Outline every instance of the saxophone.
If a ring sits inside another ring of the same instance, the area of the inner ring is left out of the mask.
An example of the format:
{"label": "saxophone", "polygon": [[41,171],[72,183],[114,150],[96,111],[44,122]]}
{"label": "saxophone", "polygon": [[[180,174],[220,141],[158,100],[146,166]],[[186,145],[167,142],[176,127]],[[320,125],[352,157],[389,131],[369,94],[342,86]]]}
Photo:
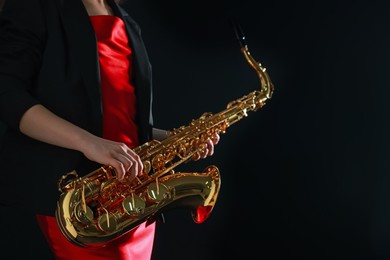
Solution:
{"label": "saxophone", "polygon": [[57,202],[56,219],[62,233],[71,242],[81,247],[99,247],[104,246],[110,241],[132,230],[145,221],[152,221],[160,214],[166,210],[176,207],[190,208],[194,222],[199,224],[205,221],[211,213],[216,203],[221,184],[221,179],[219,169],[213,165],[207,167],[201,172],[175,172],[175,168],[185,162],[191,161],[194,155],[205,150],[205,142],[208,138],[225,133],[228,127],[246,117],[249,111],[255,111],[264,106],[266,101],[271,98],[274,87],[265,68],[251,56],[241,29],[233,23],[236,36],[240,44],[241,51],[250,65],[258,74],[261,84],[261,88],[227,104],[226,109],[216,114],[208,112],[193,120],[188,125],[170,130],[167,138],[161,141],[152,140],[133,149],[140,157],[144,166],[143,174],[132,180],[126,178],[121,182],[117,180],[113,167],[105,165],[80,178],[75,170],[62,176],[58,182],[58,189],[61,194]]}

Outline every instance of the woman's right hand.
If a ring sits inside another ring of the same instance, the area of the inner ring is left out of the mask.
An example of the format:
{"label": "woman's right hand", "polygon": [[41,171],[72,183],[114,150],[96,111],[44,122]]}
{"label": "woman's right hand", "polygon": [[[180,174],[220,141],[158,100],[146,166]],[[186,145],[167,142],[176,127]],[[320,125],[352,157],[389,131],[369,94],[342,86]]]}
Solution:
{"label": "woman's right hand", "polygon": [[115,168],[117,174],[117,178],[121,181],[123,180],[126,174],[129,174],[131,180],[142,173],[143,169],[143,164],[139,156],[131,149],[124,143],[112,141],[98,137],[93,135],[89,135],[85,140],[85,145],[82,146],[81,150],[86,157],[90,160],[97,162],[104,165],[109,165]]}

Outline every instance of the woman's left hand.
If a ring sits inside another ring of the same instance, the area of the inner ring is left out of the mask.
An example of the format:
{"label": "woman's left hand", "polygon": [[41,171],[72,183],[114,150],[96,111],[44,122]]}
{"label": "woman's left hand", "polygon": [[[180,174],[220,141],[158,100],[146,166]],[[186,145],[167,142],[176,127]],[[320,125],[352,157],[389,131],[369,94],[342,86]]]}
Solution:
{"label": "woman's left hand", "polygon": [[207,139],[205,143],[201,144],[200,143],[201,149],[200,151],[195,153],[192,157],[193,160],[196,161],[200,159],[203,159],[214,154],[214,146],[219,142],[220,138],[219,134],[216,133],[211,136],[211,137]]}

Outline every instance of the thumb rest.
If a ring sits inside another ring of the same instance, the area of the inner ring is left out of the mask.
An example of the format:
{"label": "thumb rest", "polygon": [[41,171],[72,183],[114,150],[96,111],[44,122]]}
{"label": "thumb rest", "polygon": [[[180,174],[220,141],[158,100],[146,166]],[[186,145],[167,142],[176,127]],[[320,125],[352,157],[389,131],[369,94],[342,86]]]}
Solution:
{"label": "thumb rest", "polygon": [[82,177],[73,171],[63,176],[58,183],[58,188],[61,193],[57,204],[56,219],[61,231],[66,238],[76,245],[83,247],[99,247],[104,246],[110,241],[132,230],[145,221],[153,221],[156,216],[166,210],[177,207],[190,208],[194,222],[199,224],[204,222],[210,215],[216,203],[221,183],[220,173],[217,167],[213,165],[206,167],[203,172],[175,173],[174,168],[183,163],[191,160],[195,154],[204,152],[205,142],[208,138],[225,133],[226,129],[246,116],[249,111],[255,111],[264,106],[266,101],[271,98],[274,87],[265,68],[251,56],[241,31],[235,26],[236,35],[241,45],[241,51],[250,65],[258,74],[261,84],[261,88],[229,103],[225,109],[217,114],[205,113],[197,119],[192,121],[186,126],[181,126],[170,131],[168,137],[162,141],[152,140],[133,149],[140,157],[144,166],[143,174],[132,180],[127,176],[122,182],[117,180],[114,168],[106,165]]}

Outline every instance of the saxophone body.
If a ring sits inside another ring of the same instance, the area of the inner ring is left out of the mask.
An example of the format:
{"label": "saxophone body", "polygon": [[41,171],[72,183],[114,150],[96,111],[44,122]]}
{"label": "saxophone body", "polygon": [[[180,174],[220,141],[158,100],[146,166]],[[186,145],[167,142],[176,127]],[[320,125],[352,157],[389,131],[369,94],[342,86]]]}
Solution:
{"label": "saxophone body", "polygon": [[144,166],[143,174],[130,181],[127,177],[122,181],[117,181],[114,169],[110,166],[104,165],[100,168],[86,175],[81,177],[74,171],[63,176],[58,183],[58,188],[61,193],[57,204],[56,219],[61,231],[68,240],[81,247],[99,247],[104,246],[110,241],[132,230],[145,221],[152,220],[159,214],[171,208],[180,207],[190,209],[194,222],[199,224],[204,222],[210,215],[216,203],[221,184],[221,176],[218,168],[213,165],[207,167],[201,172],[175,172],[176,167],[191,160],[196,153],[202,153],[205,148],[205,142],[208,138],[225,133],[228,127],[246,117],[250,111],[255,111],[264,106],[266,101],[271,98],[274,87],[264,67],[252,57],[241,35],[237,30],[236,35],[241,43],[241,50],[249,64],[254,68],[258,75],[261,83],[261,88],[227,104],[226,108],[220,112],[215,114],[207,112],[187,125],[171,130],[167,138],[161,141],[153,140],[133,149],[140,157]]}

